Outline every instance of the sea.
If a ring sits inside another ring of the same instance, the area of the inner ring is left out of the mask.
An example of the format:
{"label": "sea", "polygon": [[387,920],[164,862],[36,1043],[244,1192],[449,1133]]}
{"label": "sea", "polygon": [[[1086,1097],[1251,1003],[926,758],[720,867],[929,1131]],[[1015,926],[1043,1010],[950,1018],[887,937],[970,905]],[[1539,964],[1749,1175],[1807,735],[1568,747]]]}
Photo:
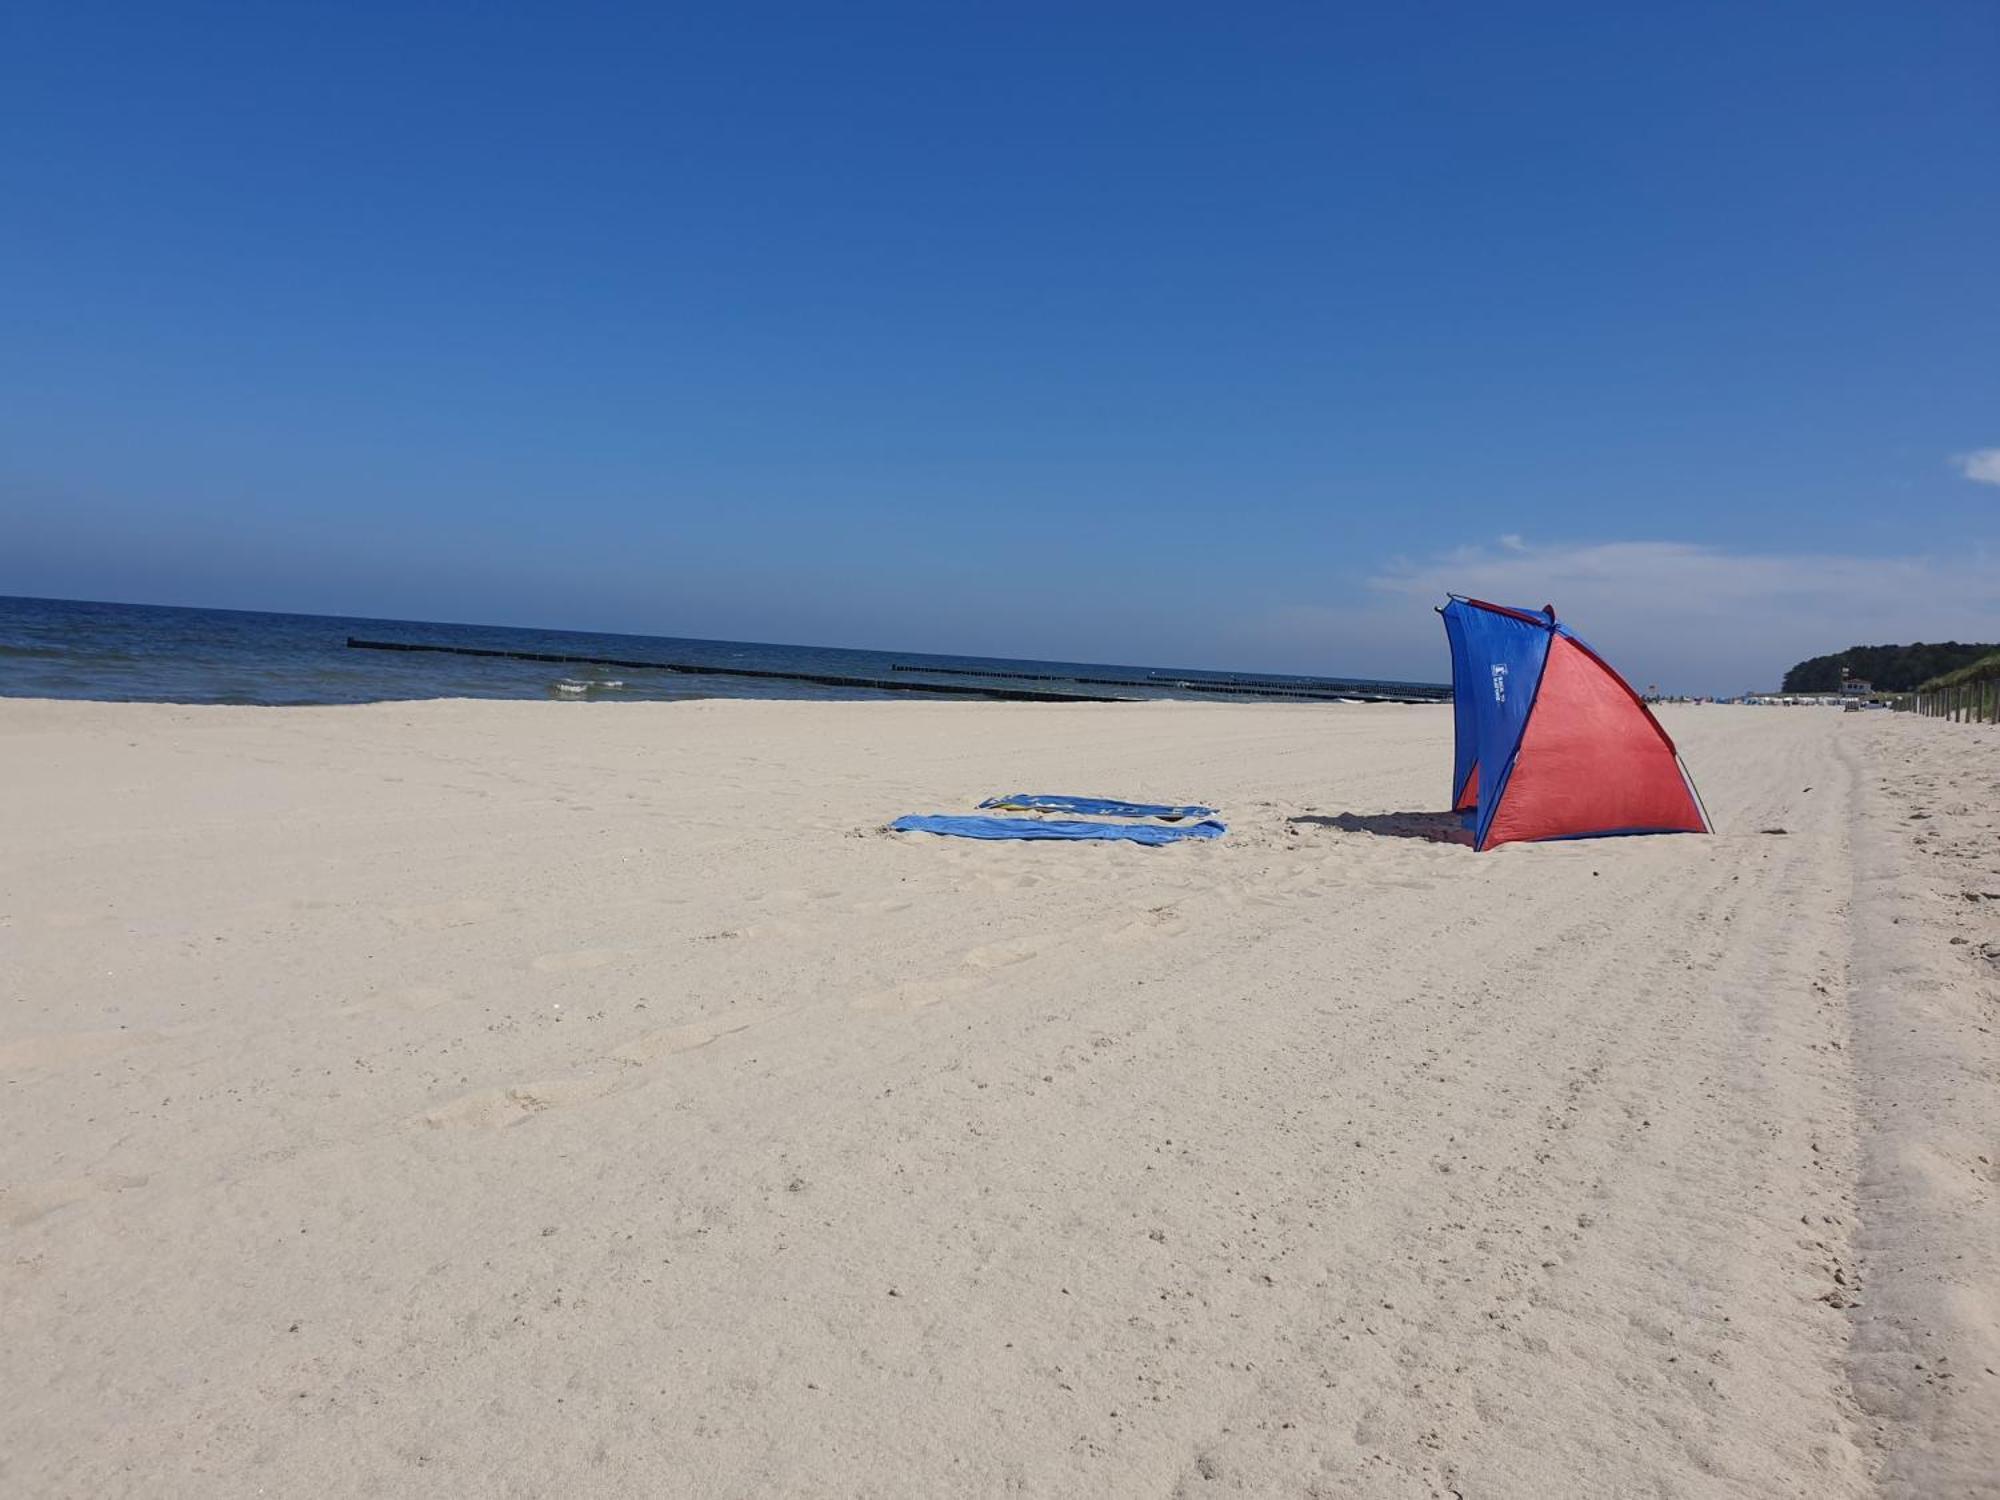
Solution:
{"label": "sea", "polygon": [[437,698],[543,699],[593,701],[741,698],[774,699],[1002,698],[1029,701],[1164,699],[1215,701],[1431,701],[1450,697],[1448,685],[1333,676],[1295,676],[1127,665],[961,656],[451,623],[207,609],[0,596],[0,696],[202,704],[309,705]]}

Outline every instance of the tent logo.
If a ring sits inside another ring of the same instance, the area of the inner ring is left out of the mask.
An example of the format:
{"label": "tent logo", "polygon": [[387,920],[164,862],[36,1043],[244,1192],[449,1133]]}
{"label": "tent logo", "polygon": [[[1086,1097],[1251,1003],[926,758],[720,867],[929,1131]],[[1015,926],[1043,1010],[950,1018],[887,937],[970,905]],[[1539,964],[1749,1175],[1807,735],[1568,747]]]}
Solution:
{"label": "tent logo", "polygon": [[1504,703],[1506,699],[1506,683],[1508,668],[1505,663],[1494,663],[1491,668],[1494,698],[1497,703]]}

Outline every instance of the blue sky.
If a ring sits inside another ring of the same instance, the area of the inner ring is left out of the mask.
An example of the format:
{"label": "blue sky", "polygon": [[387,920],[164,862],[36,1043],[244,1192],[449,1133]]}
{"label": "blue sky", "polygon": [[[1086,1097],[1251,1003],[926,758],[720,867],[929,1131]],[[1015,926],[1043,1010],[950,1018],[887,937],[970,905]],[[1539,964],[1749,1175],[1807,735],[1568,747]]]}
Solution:
{"label": "blue sky", "polygon": [[1449,670],[1430,604],[1443,586],[1556,606],[1640,680],[1696,690],[1768,683],[1795,657],[1864,640],[2000,636],[2000,6],[1969,4],[1468,5],[232,6],[15,2],[0,37],[0,591],[1020,655],[1437,677]]}

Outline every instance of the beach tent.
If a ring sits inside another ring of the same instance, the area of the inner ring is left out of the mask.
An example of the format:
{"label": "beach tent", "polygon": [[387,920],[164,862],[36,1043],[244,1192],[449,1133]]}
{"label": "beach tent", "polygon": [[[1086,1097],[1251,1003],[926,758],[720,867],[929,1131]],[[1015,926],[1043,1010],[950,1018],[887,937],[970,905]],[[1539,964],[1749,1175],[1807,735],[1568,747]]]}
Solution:
{"label": "beach tent", "polygon": [[1649,833],[1711,831],[1704,809],[1669,737],[1621,676],[1556,618],[1552,607],[1528,611],[1453,595],[1441,610],[1451,651],[1455,710],[1453,810],[1466,814],[1478,850],[1518,841]]}

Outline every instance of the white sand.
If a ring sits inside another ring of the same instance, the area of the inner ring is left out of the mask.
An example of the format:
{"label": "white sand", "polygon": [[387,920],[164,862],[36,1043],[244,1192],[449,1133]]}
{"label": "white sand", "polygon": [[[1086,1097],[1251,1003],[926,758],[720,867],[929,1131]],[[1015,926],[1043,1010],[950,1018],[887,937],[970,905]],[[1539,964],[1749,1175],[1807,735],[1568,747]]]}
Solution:
{"label": "white sand", "polygon": [[[2000,1467],[2000,1046],[2000,732],[1878,715],[1702,708],[1669,713],[1722,834],[1517,847],[1489,853],[1342,826],[1339,816],[1436,807],[1449,771],[1448,710],[1382,707],[442,703],[311,710],[200,709],[0,701],[0,1391],[0,1490],[11,1495],[1729,1495],[1994,1494]],[[1233,826],[1216,846],[981,845],[878,832],[885,819],[1017,789],[1215,801]]]}

